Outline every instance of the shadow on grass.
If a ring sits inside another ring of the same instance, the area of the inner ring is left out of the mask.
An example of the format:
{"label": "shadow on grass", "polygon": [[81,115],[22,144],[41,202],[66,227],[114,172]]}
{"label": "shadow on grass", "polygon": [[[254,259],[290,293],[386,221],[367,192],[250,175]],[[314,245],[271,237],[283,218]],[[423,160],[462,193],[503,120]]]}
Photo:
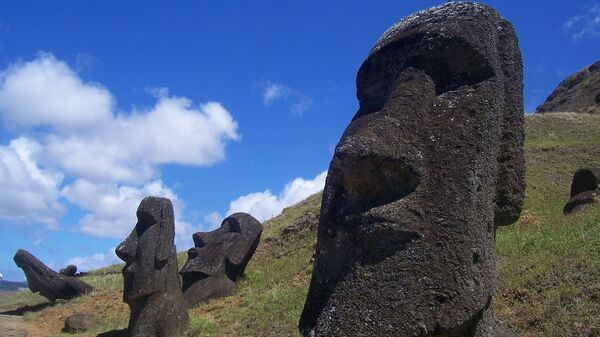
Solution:
{"label": "shadow on grass", "polygon": [[127,335],[127,329],[124,329],[120,330],[114,330],[102,333],[96,336],[97,337],[126,337]]}
{"label": "shadow on grass", "polygon": [[37,312],[54,305],[56,303],[48,302],[43,302],[45,303],[40,303],[32,306],[28,305],[12,310],[7,311],[3,312],[0,312],[0,314],[7,315],[12,315],[23,316],[25,313],[30,312]]}

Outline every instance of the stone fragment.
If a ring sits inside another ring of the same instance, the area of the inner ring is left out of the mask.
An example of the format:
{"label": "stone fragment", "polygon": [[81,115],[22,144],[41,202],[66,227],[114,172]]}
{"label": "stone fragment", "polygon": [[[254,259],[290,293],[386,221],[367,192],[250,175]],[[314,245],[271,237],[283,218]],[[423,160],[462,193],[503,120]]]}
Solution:
{"label": "stone fragment", "polygon": [[131,337],[176,337],[182,335],[187,328],[188,322],[187,305],[183,297],[177,266],[176,248],[174,242],[175,233],[173,207],[169,198],[147,197],[142,200],[137,211],[138,221],[130,235],[116,249],[116,255],[126,263],[122,271],[124,280],[124,289],[123,296],[124,302],[128,304],[131,310],[127,334]]}
{"label": "stone fragment", "polygon": [[451,2],[408,16],[383,34],[357,73],[357,91],[360,107],[338,144],[330,165],[323,196],[314,267],[309,291],[299,324],[303,336],[449,336],[498,337],[506,334],[496,319],[490,306],[496,286],[495,253],[495,227],[513,223],[520,215],[524,196],[523,107],[522,60],[513,26],[490,7],[470,2]]}
{"label": "stone fragment", "polygon": [[73,333],[84,332],[102,325],[106,323],[99,317],[95,314],[87,312],[79,312],[81,313],[76,313],[68,317],[65,321],[65,325],[62,332]]}
{"label": "stone fragment", "polygon": [[245,213],[236,213],[223,220],[220,228],[210,232],[198,232],[193,235],[193,239],[196,246],[188,251],[188,259],[181,271],[183,282],[183,289],[186,300],[191,306],[206,300],[230,295],[234,292],[236,280],[244,271],[259,244],[262,231],[262,226],[258,220]]}
{"label": "stone fragment", "polygon": [[48,299],[53,302],[59,299],[69,299],[81,295],[89,293],[94,290],[94,287],[79,279],[59,274],[45,265],[29,252],[21,249],[15,254],[14,258],[15,264],[23,270],[27,279],[28,286],[31,291],[35,293],[37,292]]}

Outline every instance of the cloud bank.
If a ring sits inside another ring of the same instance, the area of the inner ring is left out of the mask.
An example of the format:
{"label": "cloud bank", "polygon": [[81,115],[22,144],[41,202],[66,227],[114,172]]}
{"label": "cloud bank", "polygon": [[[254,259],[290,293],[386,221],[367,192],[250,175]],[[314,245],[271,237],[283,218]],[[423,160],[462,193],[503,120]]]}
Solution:
{"label": "cloud bank", "polygon": [[[65,200],[88,213],[79,220],[79,229],[86,234],[101,237],[121,238],[128,233],[135,221],[135,210],[143,196],[152,195],[168,197],[174,202],[179,216],[184,206],[175,193],[160,181],[160,165],[169,164],[208,166],[224,160],[227,142],[239,140],[238,125],[229,112],[218,102],[195,104],[188,98],[169,95],[167,90],[157,90],[156,103],[149,108],[121,111],[116,108],[116,100],[108,89],[97,83],[84,81],[64,62],[47,53],[42,53],[32,61],[15,63],[0,73],[0,119],[5,130],[18,135],[6,145],[0,145],[0,219],[22,219],[29,222],[41,222],[54,229],[65,210]],[[178,235],[188,235],[194,227],[180,220],[177,224]]]}

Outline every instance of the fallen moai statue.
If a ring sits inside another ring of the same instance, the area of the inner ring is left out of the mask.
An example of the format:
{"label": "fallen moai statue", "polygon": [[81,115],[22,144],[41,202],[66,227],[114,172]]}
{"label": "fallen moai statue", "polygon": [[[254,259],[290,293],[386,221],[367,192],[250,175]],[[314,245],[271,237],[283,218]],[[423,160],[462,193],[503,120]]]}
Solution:
{"label": "fallen moai statue", "polygon": [[184,300],[178,273],[176,250],[174,242],[175,229],[173,208],[170,200],[166,198],[148,197],[142,200],[137,211],[138,221],[130,235],[116,249],[116,255],[126,263],[122,271],[124,282],[123,301],[129,305],[131,311],[127,333],[130,337],[177,337],[183,334],[187,328],[188,322],[187,304]]}
{"label": "fallen moai statue", "polygon": [[569,214],[576,210],[582,206],[587,204],[600,203],[600,192],[599,188],[600,180],[600,168],[585,168],[576,171],[573,177],[570,193],[570,198],[563,209],[564,215]]}
{"label": "fallen moai statue", "polygon": [[524,196],[523,109],[522,59],[513,27],[490,7],[476,3],[450,2],[407,17],[384,33],[358,71],[356,92],[361,106],[338,143],[330,165],[323,195],[312,279],[299,324],[303,336],[451,336],[494,337],[510,335],[495,318],[490,304],[496,288],[495,249],[495,227],[513,223],[520,215]]}
{"label": "fallen moai statue", "polygon": [[57,299],[69,299],[74,297],[92,292],[94,287],[83,281],[74,277],[67,276],[57,273],[45,265],[29,252],[21,249],[15,254],[14,258],[15,264],[23,270],[27,279],[28,286],[31,291],[35,293],[37,292],[48,299],[53,302]]}
{"label": "fallen moai statue", "polygon": [[183,282],[183,289],[186,301],[191,305],[210,299],[231,295],[235,289],[235,281],[244,271],[259,244],[262,231],[262,226],[258,220],[246,213],[236,213],[223,220],[220,228],[210,232],[199,232],[192,235],[196,247],[188,250],[188,259],[181,271]]}

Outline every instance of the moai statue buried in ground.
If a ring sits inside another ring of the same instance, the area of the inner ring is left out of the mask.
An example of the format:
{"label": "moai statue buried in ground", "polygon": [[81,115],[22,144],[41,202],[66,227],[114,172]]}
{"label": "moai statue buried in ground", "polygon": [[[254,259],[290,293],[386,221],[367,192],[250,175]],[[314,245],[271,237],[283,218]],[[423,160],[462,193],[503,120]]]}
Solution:
{"label": "moai statue buried in ground", "polygon": [[324,191],[312,279],[299,326],[304,336],[507,336],[495,318],[490,305],[496,286],[495,253],[495,233],[497,226],[509,225],[519,218],[524,196],[522,61],[514,28],[492,8],[474,3],[452,2],[406,17],[381,37],[357,73],[357,91],[360,107],[337,146],[329,170]]}
{"label": "moai statue buried in ground", "polygon": [[137,211],[138,221],[130,235],[116,249],[116,255],[126,263],[123,269],[124,287],[123,299],[129,306],[131,310],[128,329],[128,336],[135,337],[177,337],[183,334],[187,328],[188,320],[187,305],[183,297],[178,271],[176,251],[174,243],[174,217],[172,205],[170,199],[155,197],[147,197],[142,200]]}
{"label": "moai statue buried in ground", "polygon": [[248,213],[236,213],[224,219],[220,227],[212,232],[198,232],[193,235],[195,246],[188,251],[188,259],[181,271],[183,282],[184,297],[191,306],[210,299],[231,295],[235,289],[235,281],[244,271],[259,244],[262,231],[262,224]]}

